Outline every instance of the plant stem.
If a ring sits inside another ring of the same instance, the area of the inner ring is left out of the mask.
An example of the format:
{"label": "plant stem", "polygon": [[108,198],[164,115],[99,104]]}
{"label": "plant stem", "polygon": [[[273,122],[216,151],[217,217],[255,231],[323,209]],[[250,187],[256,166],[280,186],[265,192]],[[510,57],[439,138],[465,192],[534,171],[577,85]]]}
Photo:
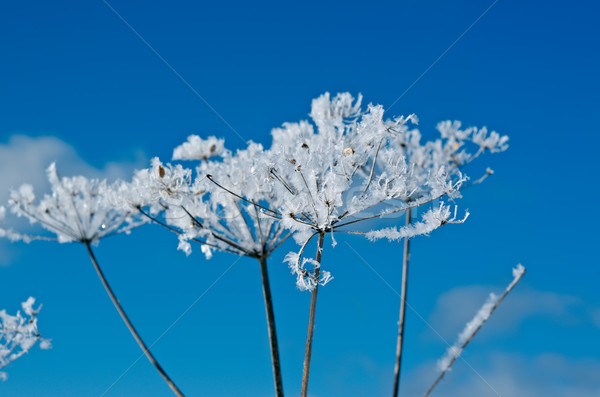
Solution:
{"label": "plant stem", "polygon": [[143,341],[126,314],[107,281],[99,265],[93,252],[89,241],[85,241],[84,244],[85,244],[93,264],[100,278],[102,283],[110,298],[126,325],[136,341],[153,366],[154,366],[164,379],[175,394],[180,397],[184,396],[182,392],[176,386],[156,360]]}
{"label": "plant stem", "polygon": [[[407,286],[408,272],[409,256],[410,240],[407,236],[404,241],[403,263],[402,272],[402,280],[401,293],[400,310],[398,326],[398,335],[397,342],[396,359],[394,371],[394,382],[393,397],[398,397],[400,377],[403,340],[405,317],[405,313]],[[411,221],[411,209],[409,208],[406,212],[406,226],[410,225]]]}
{"label": "plant stem", "polygon": [[281,373],[277,336],[275,322],[273,304],[271,294],[269,278],[268,274],[266,257],[262,256],[258,258],[260,266],[263,290],[267,320],[273,371],[276,394],[279,397],[284,397]]}
{"label": "plant stem", "polygon": [[[314,326],[317,299],[318,287],[318,282],[320,267],[315,268],[314,276],[317,281],[313,290],[312,289],[309,317],[307,336],[306,343],[302,382],[301,397],[307,397],[307,392],[312,346]],[[316,256],[316,262],[320,264],[324,237],[324,232],[320,232],[319,237]]]}

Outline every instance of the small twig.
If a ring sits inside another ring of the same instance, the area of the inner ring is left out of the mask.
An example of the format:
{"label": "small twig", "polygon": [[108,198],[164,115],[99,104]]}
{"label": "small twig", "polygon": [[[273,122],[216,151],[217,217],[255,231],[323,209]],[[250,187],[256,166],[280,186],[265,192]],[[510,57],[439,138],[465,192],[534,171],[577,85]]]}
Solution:
{"label": "small twig", "polygon": [[[305,178],[301,169],[299,165],[296,169],[297,172],[299,172],[306,187],[308,193],[310,197],[313,210],[315,214],[315,223],[319,224],[318,223],[319,219],[318,214],[316,208],[315,202],[310,189]],[[317,190],[318,192],[318,187]]]}
{"label": "small twig", "polygon": [[[282,238],[278,243],[274,245],[272,243],[268,250],[269,253],[274,251],[275,250],[289,238],[293,233],[294,232],[290,232]],[[282,227],[276,236],[277,237],[273,239],[273,242],[277,241],[277,240],[284,230]]]}
{"label": "small twig", "polygon": [[248,199],[226,188],[218,183],[213,179],[212,180],[212,175],[209,174],[205,177],[208,179],[216,185],[222,189],[228,192],[234,196],[250,204],[254,205],[259,208],[273,215],[270,215],[278,218],[281,217],[281,214],[268,208],[263,206]]}
{"label": "small twig", "polygon": [[488,316],[484,318],[472,332],[468,338],[462,343],[460,347],[456,348],[453,345],[450,349],[454,350],[454,355],[430,387],[425,393],[423,397],[427,397],[442,379],[454,363],[459,357],[462,352],[471,341],[487,320],[517,283],[518,283],[525,273],[525,269],[520,265],[513,272],[517,271],[518,272],[511,283],[508,286],[502,295],[498,298],[494,304],[489,310]]}
{"label": "small twig", "polygon": [[376,163],[380,149],[384,140],[383,137],[380,141],[375,154],[372,166],[369,177],[368,182],[361,196],[362,198],[367,191],[372,181],[375,169]]}
{"label": "small twig", "polygon": [[[405,207],[397,209],[366,217],[357,219],[341,224],[337,225],[331,228],[337,228],[349,225],[355,223],[375,218],[382,217],[396,213],[409,210],[417,207],[423,205],[427,204],[436,200],[446,195],[446,192],[434,197],[429,199],[425,201],[418,201],[414,202],[415,204]],[[350,214],[350,216],[354,214]]]}
{"label": "small twig", "polygon": [[478,179],[470,183],[466,184],[463,188],[463,190],[473,186],[481,183],[487,179],[490,176],[494,174],[494,171],[490,168],[489,167],[486,169],[486,173],[483,175]]}
{"label": "small twig", "polygon": [[[317,298],[320,266],[316,266],[314,272],[315,286],[311,293],[311,299],[309,317],[305,354],[303,369],[302,387],[301,392],[301,397],[307,397],[307,392],[310,368],[310,364],[312,348],[314,328],[315,317]],[[319,232],[319,237],[316,256],[316,262],[320,265],[325,232]]]}
{"label": "small twig", "polygon": [[290,194],[295,195],[296,195],[296,193],[289,184],[285,181],[276,173],[274,168],[270,168],[269,171],[270,174],[276,179],[288,190]]}
{"label": "small twig", "polygon": [[318,234],[320,234],[319,232],[315,232],[317,233],[312,234],[304,243],[298,253],[296,266],[297,265],[298,267],[299,265],[300,264],[302,255],[307,245],[312,238]]}
{"label": "small twig", "polygon": [[[190,238],[190,240],[200,244],[209,246],[210,247],[228,252],[240,255],[250,256],[245,250],[241,250],[236,247],[237,251],[226,248],[223,248],[216,245],[197,238]],[[182,235],[182,232],[170,226],[156,218],[144,211],[141,207],[137,207],[138,211],[143,215],[155,223],[164,228],[178,235]]]}

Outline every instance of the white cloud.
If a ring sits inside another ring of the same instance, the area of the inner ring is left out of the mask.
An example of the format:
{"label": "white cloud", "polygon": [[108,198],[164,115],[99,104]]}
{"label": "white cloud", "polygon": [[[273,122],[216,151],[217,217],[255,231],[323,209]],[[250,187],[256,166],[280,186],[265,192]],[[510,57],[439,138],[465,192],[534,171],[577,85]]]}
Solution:
{"label": "white cloud", "polygon": [[[563,324],[594,323],[600,325],[600,321],[595,321],[592,317],[593,311],[588,310],[588,305],[580,298],[570,295],[532,289],[521,289],[517,286],[508,296],[486,324],[485,337],[499,333],[518,332],[518,328],[522,323],[533,319],[546,318]],[[490,292],[502,292],[502,287],[476,286],[464,286],[452,289],[439,297],[430,317],[430,322],[436,330],[452,339],[475,314]]]}
{"label": "white cloud", "polygon": [[[437,397],[463,397],[467,396],[488,397],[506,396],[533,397],[593,397],[600,396],[600,382],[598,378],[600,371],[600,361],[596,358],[570,358],[554,353],[546,353],[528,357],[518,354],[496,352],[488,355],[484,364],[479,362],[474,366],[478,374],[464,364],[459,360],[431,394]],[[430,362],[404,376],[402,391],[406,396],[422,396],[438,374],[434,370],[436,363]]]}
{"label": "white cloud", "polygon": [[[101,169],[94,167],[81,158],[74,148],[65,142],[53,136],[33,137],[22,135],[12,135],[6,143],[0,143],[0,205],[6,206],[11,188],[17,188],[24,183],[33,185],[37,195],[41,195],[49,190],[45,169],[53,162],[56,162],[59,173],[66,176],[81,175],[94,178],[106,178],[110,180],[119,178],[129,179],[135,169],[147,167],[147,157],[139,151],[132,152],[131,159],[124,161],[107,161]],[[17,251],[11,248],[11,244],[4,239],[0,239],[0,265],[5,265],[11,262]]]}
{"label": "white cloud", "polygon": [[55,137],[48,136],[42,137],[31,137],[24,135],[12,135],[6,144],[0,144],[0,202],[5,203],[8,197],[8,189],[17,187],[24,183],[32,184],[38,192],[45,191],[48,186],[45,171],[51,162],[57,162],[58,170],[64,175],[81,175],[98,178],[129,178],[135,168],[145,167],[147,162],[145,156],[138,152],[133,154],[131,160],[123,162],[107,162],[101,170],[90,165],[78,155],[74,148],[67,143]]}

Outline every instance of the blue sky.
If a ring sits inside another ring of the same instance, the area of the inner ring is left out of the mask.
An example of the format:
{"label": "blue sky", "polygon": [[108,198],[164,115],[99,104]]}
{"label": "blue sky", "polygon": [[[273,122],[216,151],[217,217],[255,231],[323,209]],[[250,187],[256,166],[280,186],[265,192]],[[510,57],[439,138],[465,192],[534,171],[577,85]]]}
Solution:
{"label": "blue sky", "polygon": [[[491,291],[499,292],[511,280],[510,269],[520,261],[529,271],[464,353],[471,368],[460,361],[436,391],[435,396],[495,396],[492,387],[503,396],[595,396],[600,394],[600,345],[596,342],[600,326],[599,266],[596,248],[600,218],[593,202],[599,191],[594,164],[599,146],[600,70],[598,6],[590,1],[567,7],[530,1],[389,2],[208,4],[187,1],[151,2],[115,0],[108,2],[154,50],[144,43],[103,1],[13,2],[3,4],[0,14],[0,197],[5,202],[8,189],[28,181],[43,190],[44,168],[55,160],[63,173],[125,178],[155,155],[168,160],[174,148],[191,134],[223,136],[230,148],[242,147],[247,138],[268,145],[272,128],[308,117],[311,99],[326,91],[362,93],[366,101],[391,106],[388,116],[417,113],[423,135],[433,138],[437,121],[459,118],[467,125],[486,126],[511,137],[508,152],[484,157],[468,171],[476,178],[488,165],[497,172],[483,184],[468,190],[459,204],[473,214],[464,225],[453,225],[414,240],[408,301],[419,315],[409,311],[402,389],[408,397],[421,395],[435,377],[435,364],[446,346],[418,316],[422,316],[450,343]],[[0,243],[0,306],[13,313],[30,294],[45,306],[39,316],[41,333],[53,340],[53,351],[33,350],[6,369],[10,378],[0,386],[2,396],[100,396],[141,354],[103,290],[82,245]],[[400,291],[400,244],[375,243],[348,237],[323,253],[335,279],[320,292],[310,386],[311,396],[385,395],[391,392],[399,299],[391,287]],[[169,373],[188,396],[272,395],[273,389],[258,265],[242,257],[152,349]],[[154,341],[239,258],[218,253],[209,263],[197,252],[188,258],[176,249],[176,239],[165,231],[147,226],[130,235],[102,241],[97,250],[99,260],[126,310],[146,340]],[[299,395],[309,295],[299,291],[281,258],[296,247],[290,242],[271,258],[270,267],[283,366],[284,387],[288,395]],[[110,396],[169,396],[169,389],[143,358],[105,395]]]}

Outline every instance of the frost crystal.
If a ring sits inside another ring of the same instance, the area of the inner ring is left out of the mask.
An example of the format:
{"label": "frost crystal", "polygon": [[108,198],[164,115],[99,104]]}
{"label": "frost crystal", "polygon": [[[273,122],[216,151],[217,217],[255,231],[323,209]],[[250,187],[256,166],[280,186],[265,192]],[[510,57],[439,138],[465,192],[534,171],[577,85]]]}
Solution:
{"label": "frost crystal", "polygon": [[[58,242],[96,242],[105,236],[128,231],[144,222],[137,217],[137,213],[114,206],[109,198],[114,195],[118,188],[117,184],[110,185],[104,180],[88,179],[82,176],[69,177],[59,177],[55,164],[53,162],[47,170],[48,178],[51,185],[51,194],[45,194],[38,204],[35,204],[35,196],[32,186],[26,184],[11,192],[10,201],[11,210],[18,216],[27,218],[32,223],[39,223],[46,229],[54,233]],[[33,239],[52,239],[44,236],[34,236],[16,233],[5,229],[3,234],[14,240],[19,239],[27,242]]]}
{"label": "frost crystal", "polygon": [[224,150],[224,139],[218,139],[214,136],[210,136],[205,140],[196,135],[190,135],[187,142],[186,142],[174,149],[172,160],[205,160],[211,157],[218,156],[222,154]]}
{"label": "frost crystal", "polygon": [[[41,306],[36,309],[32,308],[36,300],[30,296],[22,305],[25,316],[21,315],[19,310],[15,316],[7,314],[5,310],[0,310],[0,369],[6,366],[26,353],[33,347],[38,340],[40,341],[40,348],[45,349],[51,348],[51,344],[49,340],[41,338],[37,326],[37,314],[41,308]],[[0,380],[6,380],[8,375],[4,372],[0,372]]]}

